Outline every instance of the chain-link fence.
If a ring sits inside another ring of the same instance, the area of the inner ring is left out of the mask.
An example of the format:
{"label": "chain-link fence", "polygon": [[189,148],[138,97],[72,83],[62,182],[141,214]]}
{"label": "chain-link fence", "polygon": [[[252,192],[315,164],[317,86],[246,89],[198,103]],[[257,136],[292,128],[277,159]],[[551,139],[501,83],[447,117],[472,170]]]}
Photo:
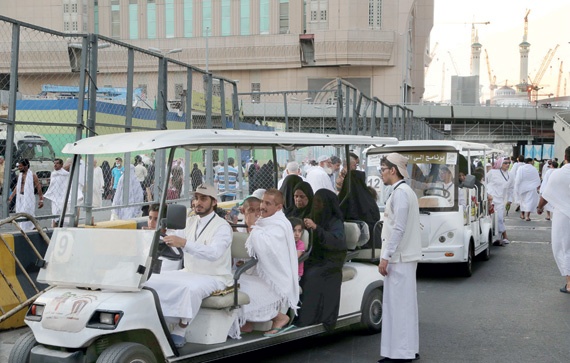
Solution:
{"label": "chain-link fence", "polygon": [[[60,152],[65,144],[89,136],[149,130],[201,128],[227,128],[322,133],[365,134],[397,137],[401,139],[438,138],[442,137],[403,106],[385,104],[377,98],[369,98],[350,84],[340,79],[329,89],[309,90],[237,94],[237,81],[227,79],[168,57],[175,50],[143,49],[106,37],[93,34],[65,34],[0,16],[0,154],[5,157],[0,177],[4,191],[0,200],[2,217],[19,210],[48,220],[56,220],[64,205],[64,192],[72,162],[71,157]],[[140,215],[140,210],[166,193],[169,200],[188,199],[199,180],[217,185],[222,200],[240,198],[258,188],[268,188],[275,185],[288,161],[309,162],[323,155],[335,155],[335,148],[311,148],[302,151],[277,153],[277,165],[273,165],[272,151],[209,148],[193,152],[181,150],[176,154],[172,175],[165,175],[165,152],[149,150],[133,155],[129,153],[89,156],[79,161],[79,173],[67,206],[71,223],[77,223],[77,215],[91,224],[94,211],[104,213],[103,220],[113,216],[124,218]],[[160,190],[167,177],[169,190]]]}

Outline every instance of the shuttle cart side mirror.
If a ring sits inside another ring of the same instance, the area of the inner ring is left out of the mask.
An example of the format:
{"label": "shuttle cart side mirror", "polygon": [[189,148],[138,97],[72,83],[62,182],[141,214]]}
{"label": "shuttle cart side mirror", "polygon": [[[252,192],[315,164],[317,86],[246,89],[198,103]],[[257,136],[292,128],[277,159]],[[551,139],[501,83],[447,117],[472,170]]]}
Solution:
{"label": "shuttle cart side mirror", "polygon": [[466,175],[464,180],[460,187],[464,187],[466,188],[473,189],[475,186],[476,177],[473,175]]}
{"label": "shuttle cart side mirror", "polygon": [[184,229],[186,225],[187,213],[186,206],[179,204],[172,204],[168,205],[167,212],[166,221],[162,220],[161,225],[167,229]]}

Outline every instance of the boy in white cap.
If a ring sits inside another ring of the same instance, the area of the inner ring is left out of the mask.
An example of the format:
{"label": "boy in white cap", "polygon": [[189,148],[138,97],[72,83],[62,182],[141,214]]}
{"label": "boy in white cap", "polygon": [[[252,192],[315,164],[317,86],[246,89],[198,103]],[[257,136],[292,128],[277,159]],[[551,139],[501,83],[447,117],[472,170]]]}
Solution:
{"label": "boy in white cap", "polygon": [[146,286],[155,289],[160,299],[162,310],[168,322],[175,324],[171,334],[176,347],[184,347],[186,329],[199,310],[202,300],[216,290],[222,290],[232,285],[233,281],[231,269],[231,251],[232,231],[229,223],[215,213],[217,190],[211,185],[203,184],[197,187],[193,204],[195,215],[187,219],[185,230],[177,230],[172,234],[165,236],[163,240],[167,246],[184,249],[184,269],[175,271],[166,271],[159,274],[155,274],[147,281]]}
{"label": "boy in white cap", "polygon": [[385,357],[378,362],[408,362],[419,357],[419,327],[416,282],[416,274],[417,264],[421,257],[421,242],[419,212],[417,197],[413,190],[405,183],[404,178],[410,178],[407,169],[407,158],[397,153],[390,153],[381,160],[381,177],[384,184],[392,186],[392,192],[386,203],[383,221],[381,259],[379,265],[379,271],[384,277],[383,312],[380,354]]}

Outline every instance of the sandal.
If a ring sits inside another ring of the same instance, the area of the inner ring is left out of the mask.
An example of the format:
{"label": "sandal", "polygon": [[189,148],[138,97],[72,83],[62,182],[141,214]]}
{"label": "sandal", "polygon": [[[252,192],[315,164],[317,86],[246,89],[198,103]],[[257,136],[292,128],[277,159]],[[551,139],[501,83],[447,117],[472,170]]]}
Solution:
{"label": "sandal", "polygon": [[[294,326],[296,325],[289,325],[284,327],[278,328],[273,328],[267,332],[262,335],[265,337],[272,337],[280,335],[296,327]],[[269,331],[275,331],[275,333],[269,333]]]}
{"label": "sandal", "polygon": [[526,221],[531,221],[531,219],[529,218],[527,218]]}

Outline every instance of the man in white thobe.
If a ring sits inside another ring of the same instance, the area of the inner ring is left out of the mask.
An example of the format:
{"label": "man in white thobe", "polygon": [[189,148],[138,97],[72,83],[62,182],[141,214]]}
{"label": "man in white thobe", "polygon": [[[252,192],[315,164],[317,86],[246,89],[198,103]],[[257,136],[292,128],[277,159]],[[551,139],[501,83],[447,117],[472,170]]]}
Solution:
{"label": "man in white thobe", "polygon": [[381,177],[384,184],[392,186],[393,190],[387,201],[383,219],[381,259],[379,265],[379,272],[384,277],[383,312],[380,353],[384,358],[378,362],[388,362],[395,361],[408,362],[419,357],[419,326],[416,281],[416,271],[418,262],[421,257],[421,242],[418,201],[415,192],[402,180],[409,177],[406,167],[408,159],[397,153],[390,153],[381,160]]}
{"label": "man in white thobe", "polygon": [[501,239],[492,243],[496,246],[503,246],[510,243],[508,239],[504,219],[505,207],[508,205],[510,207],[513,197],[513,179],[508,171],[511,162],[509,158],[498,158],[495,163],[494,168],[487,173],[486,179],[486,183],[488,194],[492,196],[492,202],[494,205],[494,210],[497,215],[498,225],[498,230],[501,235]]}
{"label": "man in white thobe", "polygon": [[525,164],[519,167],[516,172],[515,185],[514,189],[520,200],[520,205],[521,219],[526,219],[526,221],[530,221],[530,213],[536,210],[539,198],[537,189],[540,187],[541,182],[538,170],[534,167],[532,158],[525,159]]}
{"label": "man in white thobe", "polygon": [[163,239],[167,246],[184,249],[184,269],[175,271],[165,271],[159,274],[155,274],[146,282],[146,286],[155,289],[159,297],[163,313],[169,323],[174,324],[174,328],[171,332],[172,338],[177,347],[184,347],[187,328],[198,312],[203,299],[218,290],[223,290],[234,284],[231,269],[231,253],[232,231],[229,224],[215,213],[217,190],[211,185],[201,184],[195,192],[195,197],[193,201],[195,216],[188,218],[185,229],[166,236]]}
{"label": "man in white thobe", "polygon": [[[36,190],[39,198],[38,207],[40,210],[43,206],[44,199],[41,185],[37,176],[33,171],[29,169],[30,165],[28,159],[23,159],[18,164],[19,174],[17,183],[8,199],[9,203],[16,196],[16,205],[15,207],[16,213],[26,213],[32,216],[35,216],[35,202],[34,187]],[[17,223],[23,231],[35,229],[35,225],[29,220]]]}
{"label": "man in white thobe", "polygon": [[570,235],[567,228],[570,224],[570,163],[570,147],[565,148],[565,159],[567,163],[561,168],[551,173],[542,193],[537,209],[537,214],[542,214],[547,203],[553,205],[555,212],[552,216],[552,222],[551,237],[553,254],[557,265],[562,276],[565,276],[565,285],[559,290],[563,293],[570,293]]}
{"label": "man in white thobe", "polygon": [[[524,161],[524,155],[520,155],[516,158],[516,162],[513,163],[509,171],[510,175],[513,180],[515,184],[516,183],[516,179],[517,171],[519,167],[525,164]],[[513,203],[518,204],[520,204],[520,198],[518,194],[517,194],[515,190],[513,190]],[[521,206],[517,206],[517,211],[519,211]]]}
{"label": "man in white thobe", "polygon": [[308,172],[306,177],[306,181],[310,184],[315,194],[318,189],[328,189],[336,193],[336,191],[330,176],[333,172],[330,157],[326,156],[322,156],[317,159],[318,166],[311,168]]}
{"label": "man in white thobe", "polygon": [[[60,215],[65,204],[65,196],[69,180],[69,172],[63,169],[63,160],[58,158],[54,159],[54,169],[50,175],[50,184],[47,191],[46,190],[45,198],[51,200],[51,206],[52,214],[56,215]],[[52,221],[52,227],[57,227],[60,218],[54,218]]]}

